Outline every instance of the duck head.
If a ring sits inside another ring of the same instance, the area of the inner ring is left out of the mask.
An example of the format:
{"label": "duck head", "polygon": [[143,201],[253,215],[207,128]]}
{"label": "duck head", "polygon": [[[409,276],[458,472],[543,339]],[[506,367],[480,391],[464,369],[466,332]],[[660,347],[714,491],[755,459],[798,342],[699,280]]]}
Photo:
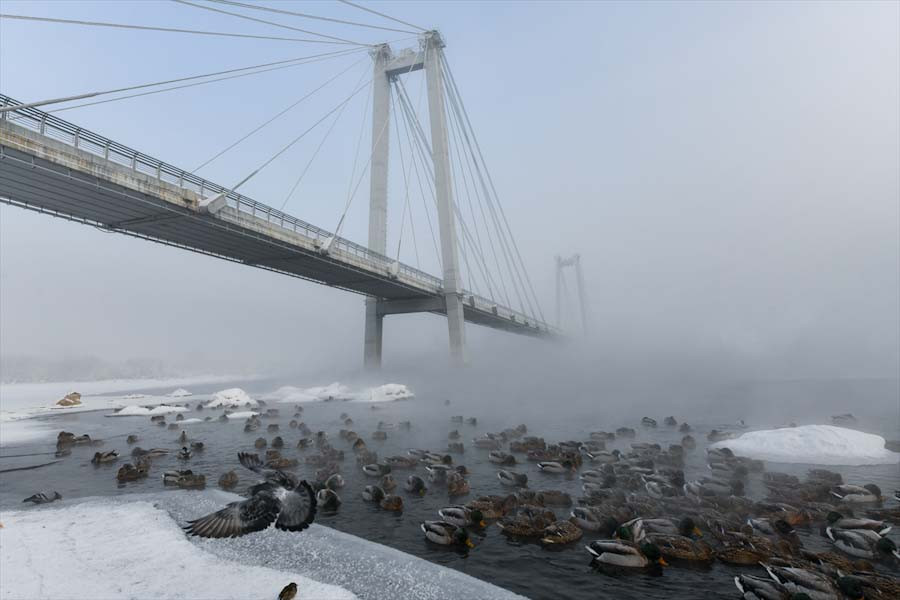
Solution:
{"label": "duck head", "polygon": [[479,527],[486,527],[486,525],[483,514],[480,510],[476,509],[470,512],[470,517],[473,524]]}
{"label": "duck head", "polygon": [[658,564],[662,566],[668,566],[668,563],[664,560],[658,547],[652,543],[646,542],[641,544],[639,548],[642,554],[652,563]]}
{"label": "duck head", "polygon": [[458,543],[464,545],[469,548],[474,548],[474,544],[471,540],[468,531],[464,528],[460,527],[456,529],[453,535],[454,540]]}
{"label": "duck head", "polygon": [[679,523],[679,533],[686,537],[690,537],[694,535],[698,537],[704,536],[691,517],[684,517]]}

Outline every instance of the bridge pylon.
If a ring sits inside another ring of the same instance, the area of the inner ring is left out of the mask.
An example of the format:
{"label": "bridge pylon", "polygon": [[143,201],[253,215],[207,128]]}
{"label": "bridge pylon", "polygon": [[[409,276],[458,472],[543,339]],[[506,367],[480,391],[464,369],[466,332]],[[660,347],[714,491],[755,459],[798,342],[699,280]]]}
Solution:
{"label": "bridge pylon", "polygon": [[[382,255],[386,254],[387,222],[387,195],[391,91],[391,80],[422,68],[425,72],[431,135],[431,142],[443,273],[442,308],[447,315],[451,360],[456,366],[466,363],[463,294],[460,275],[451,171],[444,80],[442,65],[442,50],[445,44],[437,30],[423,33],[419,50],[394,56],[389,45],[383,44],[372,50],[374,68],[373,91],[372,154],[368,248]],[[366,300],[366,313],[364,347],[364,365],[374,370],[381,366],[384,315],[402,312],[435,312],[435,303],[430,301],[407,302],[400,308],[388,306],[395,303],[369,296]]]}

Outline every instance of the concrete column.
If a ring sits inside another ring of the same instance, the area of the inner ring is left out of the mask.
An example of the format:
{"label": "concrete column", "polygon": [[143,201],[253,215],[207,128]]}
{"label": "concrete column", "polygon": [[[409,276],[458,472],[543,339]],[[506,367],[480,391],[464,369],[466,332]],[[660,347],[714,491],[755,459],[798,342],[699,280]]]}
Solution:
{"label": "concrete column", "polygon": [[[373,49],[374,69],[373,81],[372,158],[370,172],[370,204],[369,213],[368,248],[382,255],[386,254],[387,226],[387,193],[389,153],[390,81],[385,69],[391,58],[390,47],[385,44]],[[364,347],[364,366],[375,369],[381,367],[383,317],[377,314],[377,298],[366,298],[365,338]]]}
{"label": "concrete column", "polygon": [[444,44],[438,32],[430,32],[426,35],[425,66],[431,132],[431,138],[443,268],[443,289],[445,297],[451,356],[455,365],[465,364],[465,338],[463,304],[462,300],[453,204],[447,124],[444,100],[444,83],[441,68],[441,55]]}

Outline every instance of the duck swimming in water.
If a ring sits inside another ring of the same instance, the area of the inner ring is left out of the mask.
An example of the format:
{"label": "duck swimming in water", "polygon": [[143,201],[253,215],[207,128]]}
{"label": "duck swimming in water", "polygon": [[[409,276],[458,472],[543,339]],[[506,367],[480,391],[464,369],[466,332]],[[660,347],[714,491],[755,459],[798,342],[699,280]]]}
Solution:
{"label": "duck swimming in water", "polygon": [[860,486],[844,484],[835,486],[831,491],[832,496],[837,498],[844,502],[853,503],[877,503],[882,501],[882,493],[880,488],[874,484],[868,484]]}
{"label": "duck swimming in water", "polygon": [[117,461],[119,456],[117,451],[114,450],[106,452],[96,452],[93,457],[91,461],[94,464],[102,464],[111,463]]}
{"label": "duck swimming in water", "polygon": [[508,470],[501,470],[496,474],[502,485],[513,487],[527,487],[528,478],[526,474]]}
{"label": "duck swimming in water", "polygon": [[317,492],[316,497],[319,508],[328,511],[336,511],[341,504],[341,500],[338,494],[334,490],[327,488],[323,488]]}
{"label": "duck swimming in water", "polygon": [[185,530],[191,535],[213,538],[237,537],[253,532],[262,531],[274,523],[275,527],[283,531],[298,532],[307,529],[315,517],[317,504],[315,494],[308,483],[282,471],[265,469],[257,454],[240,452],[238,456],[240,464],[246,468],[263,476],[265,481],[250,488],[250,497],[242,501],[229,503],[223,509],[189,522]]}
{"label": "duck swimming in water", "polygon": [[361,495],[365,501],[372,502],[380,502],[386,495],[384,491],[381,487],[374,485],[369,485],[364,488]]}
{"label": "duck swimming in water", "polygon": [[438,514],[443,521],[450,523],[458,527],[476,526],[481,528],[486,527],[484,516],[479,509],[471,509],[465,506],[458,505],[443,508],[438,510]]}
{"label": "duck swimming in water", "polygon": [[576,467],[572,461],[564,460],[560,462],[556,461],[537,462],[537,466],[541,472],[548,473],[557,474],[570,473],[575,471]]}
{"label": "duck swimming in water", "polygon": [[630,568],[645,568],[656,564],[666,566],[667,564],[663,558],[658,547],[651,543],[645,542],[639,545],[619,540],[597,540],[585,547],[597,563],[614,566]]}
{"label": "duck swimming in water", "polygon": [[237,486],[238,480],[238,474],[233,470],[231,470],[221,475],[218,481],[218,485],[223,489],[228,490],[232,489]]}
{"label": "duck swimming in water", "polygon": [[23,500],[22,502],[31,502],[34,504],[41,504],[50,503],[63,498],[56,490],[51,492],[43,492],[35,494]]}
{"label": "duck swimming in water", "polygon": [[853,530],[846,530],[827,527],[826,534],[838,549],[854,557],[866,559],[877,559],[893,557],[900,560],[900,552],[890,538],[884,537],[873,531],[865,529]]}
{"label": "duck swimming in water", "polygon": [[186,447],[182,447],[182,448],[177,455],[179,459],[184,460],[189,460],[192,456],[192,451]]}
{"label": "duck swimming in water", "polygon": [[163,478],[164,485],[169,486],[176,486],[185,489],[200,489],[205,488],[206,480],[205,476],[201,474],[195,474],[190,470],[185,470],[179,471],[168,471],[164,473]]}
{"label": "duck swimming in water", "polygon": [[583,534],[582,530],[574,524],[568,521],[556,521],[544,529],[541,540],[542,544],[554,546],[572,543],[580,539]]}
{"label": "duck swimming in water", "polygon": [[381,509],[396,512],[401,512],[403,509],[403,502],[402,498],[396,495],[387,495],[378,503]]}
{"label": "duck swimming in water", "polygon": [[428,488],[424,480],[420,477],[416,475],[410,475],[407,479],[405,486],[407,492],[424,496],[426,493]]}
{"label": "duck swimming in water", "polygon": [[610,515],[606,513],[598,507],[592,507],[578,506],[571,511],[570,516],[573,523],[577,525],[580,529],[595,532],[602,532],[607,535],[612,535],[619,526],[617,520]]}
{"label": "duck swimming in water", "polygon": [[433,543],[446,546],[458,545],[473,548],[474,546],[466,529],[444,521],[424,521],[420,526],[427,540]]}

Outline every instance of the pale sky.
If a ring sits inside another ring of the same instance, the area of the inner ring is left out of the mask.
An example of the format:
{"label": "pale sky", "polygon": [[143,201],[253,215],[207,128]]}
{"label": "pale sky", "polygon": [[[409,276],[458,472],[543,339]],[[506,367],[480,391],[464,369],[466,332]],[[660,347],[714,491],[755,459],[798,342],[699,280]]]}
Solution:
{"label": "pale sky", "polygon": [[[726,355],[737,371],[754,376],[899,376],[900,347],[900,5],[896,2],[489,3],[377,2],[377,9],[418,25],[441,29],[453,70],[546,316],[554,314],[554,255],[582,253],[596,352],[686,360]],[[362,360],[363,300],[360,296],[3,206],[0,210],[0,355],[44,356],[155,357],[219,371],[242,365],[256,367],[357,368]],[[351,90],[371,64],[363,54],[209,85],[57,113],[60,117],[190,170],[345,67],[348,73],[295,110],[199,172],[222,185],[233,185]],[[0,20],[0,91],[24,102],[293,58],[332,49],[314,45]],[[271,35],[301,35],[170,2],[4,2],[3,13]],[[352,102],[286,212],[332,231],[345,204],[365,99]],[[388,317],[385,328],[385,363],[412,364],[417,360],[447,360],[446,321],[428,315]],[[321,137],[316,135],[298,145],[241,189],[249,196],[278,208]],[[467,329],[472,357],[515,361],[519,350],[559,356],[554,348],[472,325]],[[370,43],[404,36],[245,10],[254,16]],[[392,24],[335,2],[280,2],[278,7],[375,24]],[[369,187],[365,180],[348,213],[342,235],[365,244]],[[388,245],[396,248],[403,194],[393,162]],[[423,269],[439,274],[427,247],[428,225],[418,216],[416,226]],[[416,98],[421,80],[411,75],[406,86]],[[415,261],[405,239],[400,258]]]}

